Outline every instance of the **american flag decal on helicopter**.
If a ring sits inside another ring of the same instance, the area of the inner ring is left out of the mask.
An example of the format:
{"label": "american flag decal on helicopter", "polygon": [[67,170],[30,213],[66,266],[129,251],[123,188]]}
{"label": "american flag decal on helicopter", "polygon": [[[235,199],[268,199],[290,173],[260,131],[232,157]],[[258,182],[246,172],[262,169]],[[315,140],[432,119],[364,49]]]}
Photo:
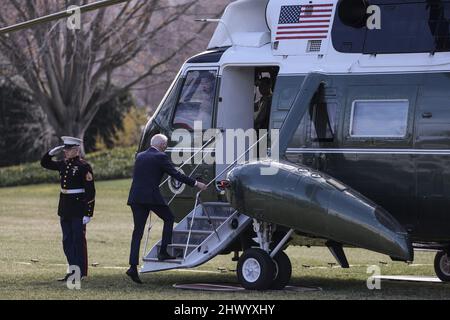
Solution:
{"label": "american flag decal on helicopter", "polygon": [[333,8],[333,3],[328,4],[293,5],[281,6],[281,8],[276,35],[276,40],[307,39],[326,39],[329,30]]}

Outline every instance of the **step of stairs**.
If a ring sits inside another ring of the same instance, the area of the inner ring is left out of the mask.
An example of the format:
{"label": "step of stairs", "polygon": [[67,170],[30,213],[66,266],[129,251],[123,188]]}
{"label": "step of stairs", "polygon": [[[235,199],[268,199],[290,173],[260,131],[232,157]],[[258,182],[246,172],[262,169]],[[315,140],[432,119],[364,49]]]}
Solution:
{"label": "step of stairs", "polygon": [[[171,255],[180,258],[184,257],[184,252],[186,249],[186,244],[179,243],[177,244],[169,244],[167,247],[167,252]],[[189,254],[199,246],[196,244],[191,244],[187,246],[187,255]],[[161,245],[160,243],[157,244],[158,249],[158,253],[159,252]]]}
{"label": "step of stairs", "polygon": [[[218,254],[230,244],[248,224],[251,219],[247,216],[238,214],[236,210],[227,203],[221,202],[206,202],[198,205],[181,221],[176,225],[172,235],[172,244],[168,245],[167,249],[168,253],[177,259],[158,261],[157,256],[161,246],[161,242],[158,242],[143,259],[144,264],[140,272],[151,272],[196,266],[206,262]],[[233,227],[227,222],[232,215],[234,220],[239,221],[237,229]],[[188,230],[192,227],[191,231]]]}
{"label": "step of stairs", "polygon": [[[206,216],[196,216],[194,219],[193,225],[193,229],[200,230],[205,230],[205,231],[214,229],[215,228],[217,229],[219,226],[223,224],[228,217],[220,216],[212,216],[209,218]],[[188,225],[190,228],[192,221],[193,217],[188,217]]]}
{"label": "step of stairs", "polygon": [[[198,245],[202,243],[213,231],[214,230],[192,230],[190,234],[191,234],[189,240],[189,244],[193,244]],[[174,230],[173,233],[172,239],[172,243],[187,243],[188,241],[189,234],[190,230]]]}
{"label": "step of stairs", "polygon": [[204,211],[207,210],[209,214],[209,216],[213,216],[228,217],[235,211],[229,204],[225,203],[205,203],[203,205],[203,216],[207,216],[207,215]]}
{"label": "step of stairs", "polygon": [[184,263],[183,262],[183,259],[181,258],[166,260],[161,261],[157,258],[143,258],[144,263],[145,262],[162,263],[180,264]]}

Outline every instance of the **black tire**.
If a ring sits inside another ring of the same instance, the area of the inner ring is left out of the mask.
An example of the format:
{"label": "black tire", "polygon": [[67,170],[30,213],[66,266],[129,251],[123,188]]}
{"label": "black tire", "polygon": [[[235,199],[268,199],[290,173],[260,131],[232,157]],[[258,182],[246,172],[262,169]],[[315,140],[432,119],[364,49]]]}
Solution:
{"label": "black tire", "polygon": [[276,267],[275,277],[269,289],[280,290],[284,289],[289,282],[291,278],[292,272],[292,266],[289,258],[284,251],[280,251],[274,258],[274,260]]}
{"label": "black tire", "polygon": [[267,252],[258,248],[250,248],[245,251],[239,259],[237,266],[237,276],[239,281],[244,288],[250,290],[267,290],[272,283],[275,275],[275,264]]}
{"label": "black tire", "polygon": [[441,281],[445,282],[450,282],[450,255],[444,251],[439,251],[436,255],[434,261],[434,267],[436,274]]}

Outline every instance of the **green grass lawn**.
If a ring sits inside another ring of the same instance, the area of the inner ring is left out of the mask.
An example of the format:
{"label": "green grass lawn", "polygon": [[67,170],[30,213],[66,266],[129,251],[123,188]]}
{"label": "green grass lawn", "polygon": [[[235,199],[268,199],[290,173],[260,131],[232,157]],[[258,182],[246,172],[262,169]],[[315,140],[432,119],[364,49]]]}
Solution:
{"label": "green grass lawn", "polygon": [[[287,251],[293,265],[293,273],[291,284],[320,287],[323,291],[303,292],[279,291],[255,292],[218,293],[179,290],[172,287],[176,283],[209,282],[237,282],[235,273],[236,263],[231,261],[231,255],[218,257],[194,270],[170,271],[143,275],[144,285],[138,286],[128,280],[124,273],[127,267],[130,240],[132,229],[131,210],[125,205],[131,180],[118,180],[97,183],[96,213],[88,228],[89,263],[98,263],[98,267],[91,267],[88,279],[82,282],[82,290],[69,290],[64,284],[54,281],[66,272],[65,259],[62,249],[60,228],[56,211],[58,196],[58,185],[38,185],[0,189],[0,299],[219,299],[223,300],[234,299],[450,299],[450,284],[392,282],[382,281],[380,290],[368,290],[366,286],[367,265],[379,265],[383,275],[414,275],[435,276],[432,264],[434,254],[427,252],[416,253],[416,260],[413,265],[392,261],[386,256],[359,249],[346,249],[349,261],[354,267],[345,269],[329,266],[335,261],[326,248],[289,247]],[[158,218],[150,242],[156,242],[161,234],[161,224]]]}

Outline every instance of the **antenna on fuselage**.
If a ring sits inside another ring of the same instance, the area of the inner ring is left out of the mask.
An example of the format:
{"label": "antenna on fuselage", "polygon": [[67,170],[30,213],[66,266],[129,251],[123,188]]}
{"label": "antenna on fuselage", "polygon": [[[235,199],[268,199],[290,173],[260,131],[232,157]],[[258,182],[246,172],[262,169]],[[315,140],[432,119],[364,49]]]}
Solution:
{"label": "antenna on fuselage", "polygon": [[205,22],[209,23],[210,22],[214,22],[221,23],[224,27],[226,31],[231,42],[231,45],[234,46],[233,38],[232,37],[228,27],[224,21],[220,19],[217,19],[206,18],[202,19],[195,19],[195,21],[200,22]]}
{"label": "antenna on fuselage", "polygon": [[[66,10],[62,11],[41,17],[27,21],[23,22],[10,26],[0,28],[0,35],[6,34],[31,27],[39,24],[49,22],[60,19],[67,18],[71,17],[74,13],[74,8],[69,8]],[[91,11],[121,3],[131,1],[129,0],[103,0],[88,4],[79,7],[80,13],[83,13]]]}

